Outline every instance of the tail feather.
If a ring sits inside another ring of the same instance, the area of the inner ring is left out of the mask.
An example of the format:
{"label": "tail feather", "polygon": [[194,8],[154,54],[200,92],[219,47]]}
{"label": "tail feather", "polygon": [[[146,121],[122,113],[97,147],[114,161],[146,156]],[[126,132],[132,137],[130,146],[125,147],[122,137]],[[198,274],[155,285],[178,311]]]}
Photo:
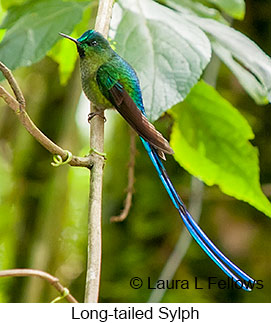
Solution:
{"label": "tail feather", "polygon": [[[254,286],[255,281],[245,273],[227,258],[214,244],[207,236],[198,225],[193,218],[189,213],[173,185],[167,174],[166,170],[159,157],[155,149],[152,148],[148,142],[141,138],[144,146],[147,151],[150,158],[156,170],[174,205],[178,210],[183,221],[186,227],[192,236],[209,257],[232,279],[236,282],[236,284],[242,288],[247,291],[251,291],[250,285]],[[248,284],[243,283],[247,282]]]}

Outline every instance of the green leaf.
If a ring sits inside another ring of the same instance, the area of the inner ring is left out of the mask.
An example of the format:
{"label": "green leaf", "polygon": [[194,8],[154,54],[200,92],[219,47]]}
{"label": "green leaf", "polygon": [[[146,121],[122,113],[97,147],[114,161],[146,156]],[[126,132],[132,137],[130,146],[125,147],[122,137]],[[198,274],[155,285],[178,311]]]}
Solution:
{"label": "green leaf", "polygon": [[5,15],[4,19],[1,23],[0,28],[6,28],[6,29],[10,28],[15,24],[17,19],[22,15],[24,15],[27,11],[31,11],[31,9],[33,6],[33,1],[35,0],[30,1],[26,1],[26,2],[22,4],[23,1],[17,1],[15,0],[8,4],[5,10],[9,9],[8,10],[8,14],[6,15]]}
{"label": "green leaf", "polygon": [[210,59],[210,44],[208,39],[204,33],[196,26],[185,19],[180,19],[178,14],[174,11],[149,0],[120,0],[114,7],[110,37],[116,40],[116,51],[122,56],[134,67],[138,74],[141,84],[146,111],[149,118],[153,121],[157,119],[161,114],[185,98],[194,84],[196,84],[199,78]]}
{"label": "green leaf", "polygon": [[82,17],[83,10],[90,2],[64,2],[56,0],[51,0],[47,1],[37,1],[25,4],[21,6],[13,7],[9,10],[5,19],[0,28],[8,28],[0,45],[0,55],[1,59],[10,69],[14,69],[20,66],[28,66],[42,59],[52,47],[60,38],[58,32],[71,33],[75,25],[79,22]]}
{"label": "green leaf", "polygon": [[192,90],[184,102],[179,104],[173,108],[173,114],[175,121],[170,143],[175,152],[175,158],[181,166],[185,168],[188,172],[204,181],[208,185],[212,185],[217,184],[223,192],[236,198],[247,202],[266,214],[271,217],[271,204],[263,193],[260,186],[259,179],[259,169],[258,150],[248,141],[254,138],[252,130],[247,122],[238,111],[226,100],[219,95],[212,87],[201,81]]}
{"label": "green leaf", "polygon": [[212,47],[215,52],[229,69],[233,72],[240,83],[246,91],[255,101],[259,105],[268,103],[267,92],[266,90],[255,76],[236,61],[229,50],[228,50],[215,41],[212,41]]}
{"label": "green leaf", "polygon": [[[193,16],[186,17],[198,26],[209,35],[211,41],[216,44],[213,47],[217,54],[229,67],[235,74],[238,79],[240,68],[236,68],[237,64],[242,64],[247,70],[258,82],[258,87],[261,86],[261,93],[257,98],[263,97],[262,104],[266,103],[267,99],[271,103],[271,59],[250,39],[240,32],[230,27],[220,23],[214,20],[201,18]],[[242,73],[242,75],[239,79],[241,83],[251,96],[255,99],[255,95],[251,91],[251,83],[252,77],[247,78],[248,86],[244,86],[245,82],[245,73]],[[217,44],[226,49],[230,54],[236,63],[233,68],[232,60],[225,59],[225,53],[218,49]]]}
{"label": "green leaf", "polygon": [[206,6],[202,3],[197,1],[187,0],[166,0],[166,4],[178,11],[184,14],[189,14],[196,15],[201,17],[215,19],[220,21],[224,23],[227,23],[220,13],[217,9],[208,7]]}
{"label": "green leaf", "polygon": [[242,20],[244,18],[246,9],[245,2],[244,0],[207,0],[207,2],[208,2],[215,5],[226,13],[232,17],[236,19]]}

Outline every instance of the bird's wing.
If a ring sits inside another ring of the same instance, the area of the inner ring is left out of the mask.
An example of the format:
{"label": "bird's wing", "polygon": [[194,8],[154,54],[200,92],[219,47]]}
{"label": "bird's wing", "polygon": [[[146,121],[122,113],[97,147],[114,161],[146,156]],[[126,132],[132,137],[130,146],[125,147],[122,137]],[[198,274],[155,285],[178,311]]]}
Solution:
{"label": "bird's wing", "polygon": [[121,84],[120,79],[117,73],[111,67],[111,69],[106,66],[101,66],[97,72],[97,77],[96,75],[97,82],[102,94],[108,99],[122,116],[138,134],[148,142],[159,151],[163,152],[167,154],[172,154],[174,153],[167,140],[155,128],[148,120],[141,111],[125,89],[125,87]]}

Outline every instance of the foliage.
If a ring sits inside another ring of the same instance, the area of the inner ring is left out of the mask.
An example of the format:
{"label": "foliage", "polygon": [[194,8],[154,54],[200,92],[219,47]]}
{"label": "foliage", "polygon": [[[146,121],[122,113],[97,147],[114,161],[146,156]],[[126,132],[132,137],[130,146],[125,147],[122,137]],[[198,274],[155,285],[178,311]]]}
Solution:
{"label": "foliage", "polygon": [[201,81],[192,90],[183,103],[178,105],[173,108],[172,113],[175,121],[170,142],[175,152],[176,160],[193,175],[199,178],[209,185],[218,184],[222,191],[227,194],[248,202],[266,214],[271,216],[271,206],[268,200],[261,190],[259,183],[259,175],[258,150],[248,141],[255,137],[250,126],[240,113],[226,100],[221,97],[212,87]]}
{"label": "foliage", "polygon": [[28,66],[38,61],[46,55],[46,54],[59,39],[58,33],[60,30],[65,33],[71,33],[77,23],[81,20],[83,10],[88,3],[82,2],[65,2],[52,0],[48,1],[40,0],[42,1],[30,1],[22,5],[15,6],[10,8],[0,27],[2,29],[7,29],[4,37],[0,45],[0,55],[1,59],[10,69],[14,69],[20,66]]}
{"label": "foliage", "polygon": [[204,69],[210,60],[211,54],[211,50],[209,40],[201,30],[188,21],[179,18],[175,12],[150,0],[124,1],[118,2],[114,9],[111,29],[116,30],[116,34],[111,33],[111,37],[116,40],[116,49],[137,71],[142,84],[144,100],[147,114],[152,121],[157,120],[161,114],[170,108],[175,104],[183,100],[190,90],[197,82]]}
{"label": "foliage", "polygon": [[271,101],[271,89],[270,85],[271,79],[271,59],[253,42],[244,35],[230,27],[209,19],[197,19],[191,18],[197,25],[210,35],[210,37],[214,51],[232,71],[248,93],[258,104],[266,104]]}
{"label": "foliage", "polygon": [[[117,42],[116,46],[117,50],[137,71],[143,88],[143,95],[147,113],[151,120],[155,120],[165,111],[169,109],[178,102],[182,101],[197,81],[210,58],[209,49],[210,43],[218,56],[227,64],[236,75],[240,82],[257,103],[266,104],[270,98],[271,68],[271,59],[253,42],[244,35],[223,23],[212,19],[199,17],[198,14],[203,12],[195,9],[202,8],[202,4],[190,2],[193,15],[181,12],[178,6],[176,12],[157,4],[150,0],[124,1],[120,0],[114,11],[112,25],[112,36]],[[225,193],[244,200],[270,216],[270,203],[263,195],[260,189],[258,165],[258,155],[254,154],[250,165],[245,164],[245,177],[240,162],[245,163],[247,158],[242,144],[236,145],[236,138],[240,139],[238,126],[229,130],[232,136],[228,140],[229,145],[235,148],[235,154],[241,156],[235,162],[232,155],[227,155],[228,167],[226,171],[235,170],[232,176],[221,176],[219,180],[220,186]],[[212,171],[205,173],[201,167],[196,172],[192,170],[192,161],[196,162],[195,157],[189,149],[184,155],[179,148],[175,155],[176,160],[190,173],[199,177],[207,184],[211,185],[218,182],[213,180]],[[216,155],[218,160],[222,160],[226,157],[223,151],[224,141],[223,137],[214,132],[211,140],[205,140],[205,150],[212,150],[213,141],[217,146]],[[190,123],[188,127],[183,121],[181,127],[175,126],[175,138],[182,138],[181,132],[197,131],[196,124]],[[240,1],[228,1],[231,5],[233,17],[240,8]],[[209,108],[215,110],[219,109],[218,102],[214,99],[208,102]],[[206,119],[201,117],[201,127],[206,130],[210,126]],[[233,185],[238,179],[238,175],[245,179],[246,185]],[[251,179],[254,183],[250,195],[244,190],[251,185]],[[177,1],[182,9],[183,3],[187,6],[189,2]],[[221,116],[227,117],[227,111],[221,112]],[[201,153],[201,159],[197,162],[202,163],[204,159]],[[206,36],[199,30],[195,26],[206,32]],[[211,124],[216,124],[216,120],[210,120]],[[246,139],[253,139],[252,134]],[[220,6],[226,5],[222,0]],[[197,110],[193,105],[194,114]],[[241,171],[236,172],[237,166]],[[189,96],[193,97],[194,91]],[[232,150],[227,153],[232,154]]]}

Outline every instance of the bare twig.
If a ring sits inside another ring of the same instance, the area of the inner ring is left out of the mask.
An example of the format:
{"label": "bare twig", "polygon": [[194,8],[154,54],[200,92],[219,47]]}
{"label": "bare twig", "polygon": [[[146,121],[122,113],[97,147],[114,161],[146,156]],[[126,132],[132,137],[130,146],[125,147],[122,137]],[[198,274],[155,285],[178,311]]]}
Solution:
{"label": "bare twig", "polygon": [[[103,175],[104,161],[100,159],[93,165],[91,173],[90,184],[89,206],[88,227],[88,252],[87,275],[86,279],[85,302],[98,302],[101,266],[102,246],[101,220],[102,212],[102,187]],[[114,0],[100,0],[99,3],[98,11],[95,28],[98,32],[102,33],[107,38]],[[90,147],[95,148],[98,152],[103,152],[104,146],[104,119],[96,117],[91,121],[90,128]],[[90,109],[91,113],[96,111],[95,105],[91,104]]]}
{"label": "bare twig", "polygon": [[130,131],[130,158],[128,166],[128,180],[127,193],[123,210],[119,216],[112,216],[110,220],[112,222],[120,222],[124,221],[127,217],[131,208],[132,204],[132,198],[134,191],[134,180],[135,182],[134,174],[136,150],[136,134],[131,128]]}
{"label": "bare twig", "polygon": [[[11,71],[0,61],[0,69],[7,80],[9,84],[15,95],[16,99],[11,96],[1,85],[0,88],[0,95],[11,109],[15,112],[25,129],[47,150],[54,155],[59,155],[64,162],[68,158],[67,151],[58,146],[45,135],[41,132],[33,122],[27,113],[25,109],[25,100],[21,90],[16,81]],[[72,166],[77,166],[86,167],[91,169],[92,165],[99,159],[97,155],[90,155],[86,157],[81,157],[73,156],[69,163]]]}
{"label": "bare twig", "polygon": [[50,275],[50,274],[40,270],[28,269],[12,269],[8,270],[4,270],[0,271],[0,277],[38,277],[45,280],[51,284],[54,288],[62,294],[60,295],[65,295],[65,297],[69,302],[74,303],[78,303],[78,302],[68,291],[68,289],[63,286],[59,281],[59,279],[54,276]]}
{"label": "bare twig", "polygon": [[0,63],[0,68],[3,74],[7,80],[11,87],[13,91],[18,102],[25,108],[25,100],[21,90],[18,85],[10,70],[1,62]]}

